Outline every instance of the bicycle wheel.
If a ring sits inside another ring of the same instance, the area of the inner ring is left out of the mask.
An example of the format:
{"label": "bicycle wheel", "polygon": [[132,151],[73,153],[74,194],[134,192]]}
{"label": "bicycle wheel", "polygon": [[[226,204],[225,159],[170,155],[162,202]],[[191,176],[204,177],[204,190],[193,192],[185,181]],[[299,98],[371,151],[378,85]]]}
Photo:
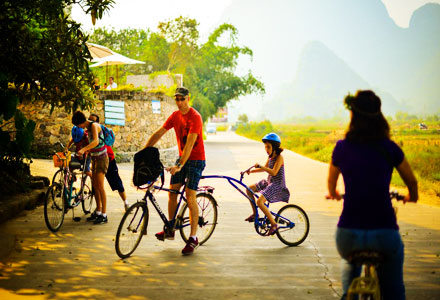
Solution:
{"label": "bicycle wheel", "polygon": [[289,204],[281,208],[276,216],[275,220],[279,227],[276,234],[280,241],[289,246],[296,246],[302,243],[306,238],[309,232],[310,226],[308,217],[304,210],[297,205]]}
{"label": "bicycle wheel", "polygon": [[85,180],[82,191],[81,190],[82,207],[84,214],[86,214],[90,213],[93,209],[93,208],[96,203],[94,200],[94,196],[93,192],[91,179],[89,176],[85,175]]}
{"label": "bicycle wheel", "polygon": [[[216,201],[212,195],[208,193],[200,193],[196,195],[196,200],[198,204],[199,212],[198,227],[197,234],[200,246],[208,240],[212,234],[216,226],[217,222],[217,205]],[[182,213],[178,218],[179,222],[178,224],[181,236],[184,241],[187,242],[190,234],[189,210],[186,202],[183,208]]]}
{"label": "bicycle wheel", "polygon": [[56,171],[52,179],[51,185],[52,184],[57,183],[62,184],[63,182],[64,172],[63,174],[63,169],[60,169]]}
{"label": "bicycle wheel", "polygon": [[45,222],[49,230],[55,232],[59,230],[63,223],[64,217],[64,213],[65,203],[63,193],[63,186],[59,184],[55,183],[50,186],[46,194],[44,205],[44,212]]}
{"label": "bicycle wheel", "polygon": [[144,234],[146,234],[146,230],[148,223],[149,216],[148,212],[148,208],[145,202],[137,202],[130,207],[125,213],[119,225],[116,236],[115,244],[115,248],[117,255],[121,258],[126,258],[130,256],[135,250],[139,244]]}

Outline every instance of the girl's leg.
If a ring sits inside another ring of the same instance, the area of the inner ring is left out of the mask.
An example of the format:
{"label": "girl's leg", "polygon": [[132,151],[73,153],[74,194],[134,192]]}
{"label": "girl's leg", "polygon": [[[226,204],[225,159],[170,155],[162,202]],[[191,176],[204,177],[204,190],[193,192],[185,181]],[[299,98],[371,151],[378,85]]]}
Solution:
{"label": "girl's leg", "polygon": [[97,178],[98,173],[92,173],[92,185],[94,190],[94,194],[96,202],[97,208],[96,206],[96,211],[101,212],[103,212],[102,211],[101,192],[100,192],[98,180],[98,176]]}
{"label": "girl's leg", "polygon": [[101,172],[95,174],[96,180],[96,187],[95,185],[96,191],[100,196],[99,195],[100,201],[101,211],[104,215],[106,212],[106,194],[104,186],[104,182],[105,174]]}
{"label": "girl's leg", "polygon": [[262,195],[261,195],[258,200],[257,202],[258,206],[263,212],[269,220],[271,224],[271,226],[275,226],[277,225],[273,217],[268,208],[263,204],[266,202],[266,198]]}
{"label": "girl's leg", "polygon": [[[252,193],[248,190],[246,188],[246,194],[247,194],[249,198],[253,199],[255,203],[255,199],[253,193]],[[255,208],[252,202],[251,201],[250,199],[249,202],[251,206],[253,212],[253,216],[257,215],[256,214]],[[248,187],[251,189],[254,193],[257,190],[256,185],[252,185]],[[250,218],[249,216],[248,220]]]}

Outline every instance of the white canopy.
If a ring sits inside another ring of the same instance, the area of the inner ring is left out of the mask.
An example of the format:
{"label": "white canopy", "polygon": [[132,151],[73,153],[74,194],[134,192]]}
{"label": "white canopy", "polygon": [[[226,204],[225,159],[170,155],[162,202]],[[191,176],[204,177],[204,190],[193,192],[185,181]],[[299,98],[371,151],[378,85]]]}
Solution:
{"label": "white canopy", "polygon": [[116,65],[133,64],[145,64],[145,62],[132,59],[117,53],[113,52],[113,55],[106,56],[102,58],[96,59],[97,63],[90,65],[90,68],[102,66]]}
{"label": "white canopy", "polygon": [[101,58],[112,55],[115,53],[107,47],[92,43],[87,42],[86,44],[91,55],[93,57],[93,61],[95,61]]}

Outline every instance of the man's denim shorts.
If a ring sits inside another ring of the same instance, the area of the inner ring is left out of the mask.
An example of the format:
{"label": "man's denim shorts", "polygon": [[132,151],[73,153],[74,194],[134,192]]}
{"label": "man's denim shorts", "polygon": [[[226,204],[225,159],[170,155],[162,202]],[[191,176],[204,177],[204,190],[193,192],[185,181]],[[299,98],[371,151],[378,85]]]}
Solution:
{"label": "man's denim shorts", "polygon": [[[198,190],[198,184],[202,175],[202,173],[205,167],[205,160],[188,160],[180,171],[171,177],[171,184],[184,183],[186,179],[186,187],[192,190]],[[177,165],[177,160],[176,163]]]}

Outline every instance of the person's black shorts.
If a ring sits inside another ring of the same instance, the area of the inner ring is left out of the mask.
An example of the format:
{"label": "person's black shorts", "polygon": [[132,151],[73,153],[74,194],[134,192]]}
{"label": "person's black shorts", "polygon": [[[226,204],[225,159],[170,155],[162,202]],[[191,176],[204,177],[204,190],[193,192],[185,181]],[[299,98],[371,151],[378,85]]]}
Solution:
{"label": "person's black shorts", "polygon": [[115,159],[114,159],[109,162],[108,170],[105,176],[110,186],[113,191],[117,190],[119,192],[124,192],[125,190],[121,179],[119,175],[118,170]]}

